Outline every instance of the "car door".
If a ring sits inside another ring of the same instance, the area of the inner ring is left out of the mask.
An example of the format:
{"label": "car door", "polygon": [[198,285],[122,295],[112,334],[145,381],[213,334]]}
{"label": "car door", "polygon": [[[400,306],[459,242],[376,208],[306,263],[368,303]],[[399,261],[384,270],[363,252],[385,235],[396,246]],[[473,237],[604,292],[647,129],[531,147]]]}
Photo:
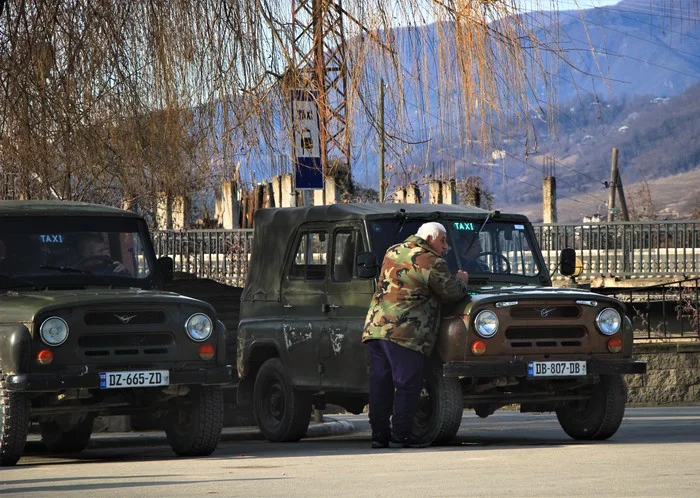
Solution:
{"label": "car door", "polygon": [[332,234],[332,242],[330,255],[331,271],[328,281],[327,292],[328,325],[323,329],[319,351],[322,374],[321,379],[324,390],[341,389],[345,391],[367,392],[369,383],[366,355],[366,347],[360,342],[365,319],[374,290],[375,279],[358,279],[355,264],[355,255],[365,250],[366,242],[363,238],[360,224],[336,226]]}
{"label": "car door", "polygon": [[328,272],[328,232],[324,225],[306,225],[296,235],[294,246],[295,250],[288,256],[281,292],[281,299],[283,307],[282,339],[281,344],[283,359],[292,376],[292,381],[295,386],[319,387],[318,344],[322,329],[328,317],[325,311],[326,299],[326,280]]}

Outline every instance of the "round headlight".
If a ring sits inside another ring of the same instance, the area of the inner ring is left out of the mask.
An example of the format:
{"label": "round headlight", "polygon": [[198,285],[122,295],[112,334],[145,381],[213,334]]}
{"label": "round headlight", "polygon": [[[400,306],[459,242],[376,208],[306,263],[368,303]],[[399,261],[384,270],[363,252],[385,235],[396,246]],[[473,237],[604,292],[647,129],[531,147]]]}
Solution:
{"label": "round headlight", "polygon": [[211,320],[207,315],[200,313],[195,313],[189,317],[185,325],[186,331],[190,338],[197,342],[201,342],[206,340],[212,335],[213,325]]}
{"label": "round headlight", "polygon": [[58,346],[64,343],[67,339],[69,332],[68,324],[60,317],[49,317],[40,325],[40,336],[44,343],[50,346]]}
{"label": "round headlight", "polygon": [[498,318],[494,312],[489,310],[484,310],[477,314],[474,323],[477,334],[485,338],[489,338],[495,335],[498,330],[499,324]]}
{"label": "round headlight", "polygon": [[599,312],[596,318],[596,324],[601,333],[609,336],[614,334],[619,331],[621,324],[621,317],[618,311],[612,308],[606,308]]}

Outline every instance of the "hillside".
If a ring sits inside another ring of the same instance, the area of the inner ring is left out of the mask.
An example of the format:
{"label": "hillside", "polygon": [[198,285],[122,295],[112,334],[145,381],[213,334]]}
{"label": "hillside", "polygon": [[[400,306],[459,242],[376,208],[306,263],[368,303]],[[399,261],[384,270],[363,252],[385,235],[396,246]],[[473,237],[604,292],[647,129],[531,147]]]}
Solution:
{"label": "hillside", "polygon": [[[647,186],[660,211],[666,208],[685,216],[693,209],[694,192],[682,187],[693,183],[700,160],[700,145],[696,138],[700,130],[700,26],[695,13],[681,10],[684,6],[657,0],[627,0],[613,6],[579,11],[531,12],[532,25],[543,26],[540,36],[544,39],[557,32],[561,52],[577,70],[567,65],[548,62],[556,71],[556,77],[550,81],[559,104],[546,115],[547,109],[533,107],[530,113],[530,137],[526,139],[526,129],[522,123],[503,121],[496,133],[497,141],[488,147],[465,145],[464,131],[445,124],[445,118],[432,116],[422,129],[412,124],[412,137],[430,137],[430,144],[414,146],[410,155],[387,160],[401,162],[405,171],[413,167],[423,178],[455,175],[460,179],[478,175],[493,194],[495,207],[511,210],[528,209],[541,203],[541,186],[545,165],[557,177],[561,220],[578,220],[582,213],[593,214],[608,199],[603,184],[609,180],[612,147],[619,148],[619,163],[628,197],[640,186]],[[366,185],[373,185],[376,173],[377,156],[370,146],[356,154],[355,179]],[[663,194],[666,185],[683,179],[670,198]],[[408,65],[414,55],[407,49],[402,55]],[[540,97],[546,94],[542,83],[534,91]],[[541,208],[537,208],[535,218],[541,218]],[[668,176],[677,180],[657,181]],[[564,208],[566,201],[577,207]],[[434,27],[426,26],[429,36]]]}
{"label": "hillside", "polygon": [[[503,160],[509,179],[492,172],[486,176],[487,183],[494,191],[498,204],[514,209],[521,205],[541,203],[541,189],[532,187],[541,185],[542,167],[549,157],[553,158],[559,196],[562,203],[567,198],[578,198],[578,212],[594,213],[608,197],[602,186],[610,178],[610,166],[613,146],[619,149],[618,162],[628,198],[634,191],[632,184],[648,184],[659,210],[666,208],[677,211],[684,217],[693,210],[696,190],[684,188],[694,183],[693,178],[700,175],[700,143],[697,139],[700,133],[700,85],[696,85],[680,95],[666,99],[642,97],[621,104],[598,102],[584,110],[577,111],[569,109],[559,115],[560,129],[555,137],[542,140],[539,151],[526,160],[516,160],[516,154]],[[676,181],[676,189],[670,197],[657,190]],[[564,209],[560,214],[560,219],[564,219]]]}

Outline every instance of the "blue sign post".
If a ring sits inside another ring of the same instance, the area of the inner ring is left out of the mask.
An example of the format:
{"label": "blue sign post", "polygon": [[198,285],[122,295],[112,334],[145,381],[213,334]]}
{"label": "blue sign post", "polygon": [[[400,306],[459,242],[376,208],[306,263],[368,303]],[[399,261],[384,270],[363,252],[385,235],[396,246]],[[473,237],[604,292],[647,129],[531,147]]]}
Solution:
{"label": "blue sign post", "polygon": [[293,139],[293,152],[296,190],[312,190],[323,189],[324,181],[321,158],[320,129],[320,123],[317,102],[317,92],[311,90],[293,89],[291,95]]}

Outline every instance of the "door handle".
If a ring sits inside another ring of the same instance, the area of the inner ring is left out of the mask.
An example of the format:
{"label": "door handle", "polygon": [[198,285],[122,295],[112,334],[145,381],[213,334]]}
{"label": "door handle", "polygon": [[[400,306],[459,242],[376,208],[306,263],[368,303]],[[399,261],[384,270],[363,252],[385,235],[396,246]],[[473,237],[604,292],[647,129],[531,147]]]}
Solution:
{"label": "door handle", "polygon": [[291,308],[294,307],[290,304],[284,304],[283,307],[286,308]]}
{"label": "door handle", "polygon": [[328,305],[330,309],[338,309],[342,307],[342,306],[334,304],[330,304]]}

